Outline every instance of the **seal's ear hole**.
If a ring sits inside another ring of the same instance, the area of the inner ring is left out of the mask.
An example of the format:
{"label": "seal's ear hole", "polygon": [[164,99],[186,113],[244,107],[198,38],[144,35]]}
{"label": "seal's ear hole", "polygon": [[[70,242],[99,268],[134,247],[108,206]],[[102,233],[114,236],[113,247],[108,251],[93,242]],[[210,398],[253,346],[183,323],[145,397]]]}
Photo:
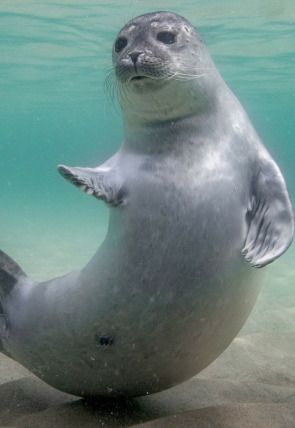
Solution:
{"label": "seal's ear hole", "polygon": [[190,33],[189,29],[185,26],[184,27],[185,31],[188,33]]}

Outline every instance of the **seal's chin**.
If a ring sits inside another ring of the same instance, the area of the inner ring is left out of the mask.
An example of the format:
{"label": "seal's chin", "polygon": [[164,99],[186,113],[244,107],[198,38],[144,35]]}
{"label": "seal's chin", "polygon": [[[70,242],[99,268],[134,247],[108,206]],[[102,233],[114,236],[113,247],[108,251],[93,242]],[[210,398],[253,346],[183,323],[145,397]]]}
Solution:
{"label": "seal's chin", "polygon": [[132,92],[136,93],[149,92],[153,91],[151,92],[157,91],[162,88],[165,84],[166,83],[164,79],[157,79],[157,78],[144,75],[134,75],[129,78],[129,83],[128,85]]}
{"label": "seal's chin", "polygon": [[129,87],[132,92],[135,93],[149,92],[158,89],[158,85],[155,79],[145,75],[134,75],[129,78]]}

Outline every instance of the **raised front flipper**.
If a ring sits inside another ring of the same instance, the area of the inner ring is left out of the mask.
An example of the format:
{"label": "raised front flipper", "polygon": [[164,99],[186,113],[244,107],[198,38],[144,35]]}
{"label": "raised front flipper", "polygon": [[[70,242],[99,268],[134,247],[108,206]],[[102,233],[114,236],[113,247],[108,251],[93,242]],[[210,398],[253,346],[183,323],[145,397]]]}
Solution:
{"label": "raised front flipper", "polygon": [[270,263],[284,253],[290,245],[293,239],[294,223],[293,211],[286,187],[284,179],[278,167],[272,159],[263,159],[262,166],[257,177],[253,185],[252,196],[248,210],[249,228],[245,246],[242,252],[246,258],[253,266],[258,268]]}
{"label": "raised front flipper", "polygon": [[114,206],[122,205],[124,202],[124,195],[122,181],[118,175],[110,167],[105,166],[94,168],[70,167],[63,165],[58,165],[58,172],[68,181],[86,193],[92,195],[96,198]]}

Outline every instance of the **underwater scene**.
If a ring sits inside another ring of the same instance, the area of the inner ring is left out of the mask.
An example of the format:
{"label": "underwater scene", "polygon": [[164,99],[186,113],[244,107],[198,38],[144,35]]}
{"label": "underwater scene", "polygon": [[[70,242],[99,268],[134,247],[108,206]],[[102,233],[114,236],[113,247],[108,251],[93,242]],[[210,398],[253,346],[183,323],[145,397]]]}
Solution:
{"label": "underwater scene", "polygon": [[[123,139],[123,123],[115,89],[108,78],[112,72],[112,47],[119,30],[131,19],[142,14],[162,10],[174,12],[184,17],[198,29],[222,77],[243,105],[263,143],[280,168],[286,182],[293,208],[295,203],[295,94],[295,4],[293,0],[250,0],[242,3],[232,0],[134,1],[66,0],[59,2],[20,0],[3,0],[0,5],[0,248],[19,264],[28,277],[35,281],[47,281],[85,266],[103,242],[108,230],[109,210],[106,204],[73,187],[57,173],[57,166],[61,164],[93,168],[104,163],[119,149]],[[0,353],[0,426],[29,427],[75,427],[86,426],[123,427],[132,426],[155,427],[295,427],[295,250],[292,244],[285,254],[263,269],[265,276],[259,296],[247,321],[231,344],[215,361],[193,378],[170,389],[143,397],[123,400],[99,400],[92,402],[59,391],[46,384],[8,356]]]}

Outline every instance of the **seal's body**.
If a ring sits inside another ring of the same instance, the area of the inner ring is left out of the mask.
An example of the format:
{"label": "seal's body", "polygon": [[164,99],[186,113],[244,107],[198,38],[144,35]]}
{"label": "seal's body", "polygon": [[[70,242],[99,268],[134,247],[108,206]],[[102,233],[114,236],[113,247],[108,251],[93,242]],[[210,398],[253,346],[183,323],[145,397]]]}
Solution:
{"label": "seal's body", "polygon": [[260,287],[262,271],[253,267],[261,267],[279,257],[290,245],[293,233],[293,213],[283,178],[278,168],[260,141],[241,105],[222,80],[197,32],[183,17],[167,12],[157,12],[135,18],[122,29],[114,44],[113,60],[125,130],[125,139],[119,151],[106,163],[95,169],[59,166],[59,172],[73,184],[107,203],[110,208],[109,230],[105,241],[84,269],[41,284],[34,284],[9,257],[2,253],[0,270],[2,315],[0,319],[2,345],[14,358],[50,384],[66,392],[87,397],[124,395],[135,396],[159,391],[186,380],[204,368],[226,348],[242,326],[253,306]]}

